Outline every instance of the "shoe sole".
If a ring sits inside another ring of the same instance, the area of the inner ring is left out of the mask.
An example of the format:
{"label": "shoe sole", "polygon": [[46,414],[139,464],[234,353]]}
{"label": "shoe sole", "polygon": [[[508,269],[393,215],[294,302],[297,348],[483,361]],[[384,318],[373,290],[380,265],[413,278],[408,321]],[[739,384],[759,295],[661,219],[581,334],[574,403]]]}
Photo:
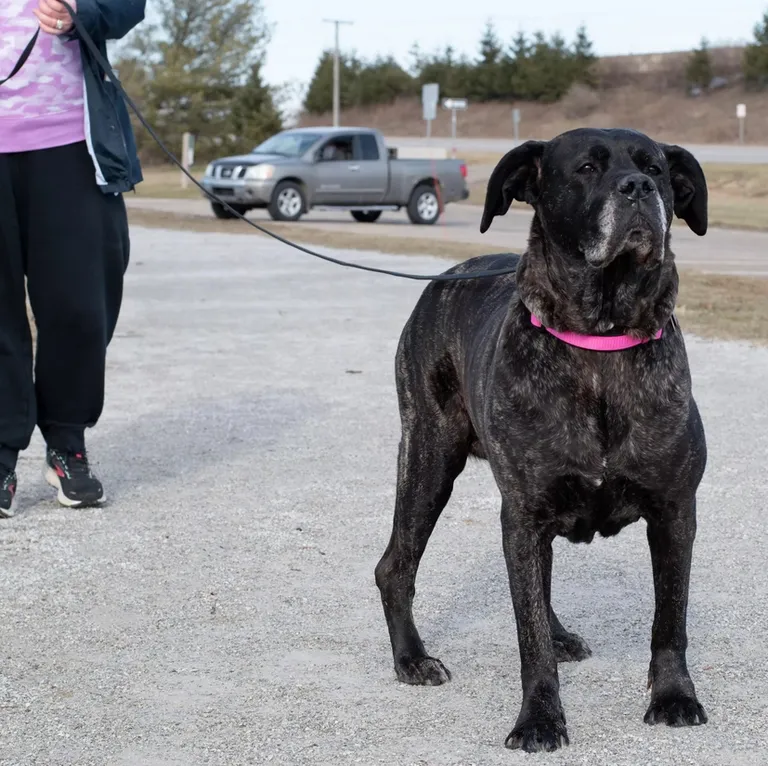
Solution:
{"label": "shoe sole", "polygon": [[17,502],[15,494],[14,496],[9,509],[0,508],[0,519],[11,519],[16,515],[17,511]]}
{"label": "shoe sole", "polygon": [[44,470],[45,481],[52,487],[58,490],[57,499],[60,505],[69,508],[80,508],[97,507],[103,505],[106,501],[106,495],[104,492],[100,498],[92,500],[74,500],[67,497],[64,493],[61,486],[60,478],[53,468],[46,466]]}

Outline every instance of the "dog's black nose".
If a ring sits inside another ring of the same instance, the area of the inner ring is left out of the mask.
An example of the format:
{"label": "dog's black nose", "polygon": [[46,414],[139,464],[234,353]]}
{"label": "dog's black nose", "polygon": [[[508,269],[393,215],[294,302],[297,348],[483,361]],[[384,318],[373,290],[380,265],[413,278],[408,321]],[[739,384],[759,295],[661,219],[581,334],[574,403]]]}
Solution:
{"label": "dog's black nose", "polygon": [[622,178],[619,182],[618,191],[631,200],[636,201],[644,199],[652,194],[655,190],[655,186],[649,177],[643,174],[637,173]]}

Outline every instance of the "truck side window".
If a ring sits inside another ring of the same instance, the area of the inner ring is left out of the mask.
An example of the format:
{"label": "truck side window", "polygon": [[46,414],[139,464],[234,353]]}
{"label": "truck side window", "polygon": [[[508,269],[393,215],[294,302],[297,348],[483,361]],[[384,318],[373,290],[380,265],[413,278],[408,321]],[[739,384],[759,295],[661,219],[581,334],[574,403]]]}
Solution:
{"label": "truck side window", "polygon": [[365,161],[378,161],[380,158],[379,148],[376,138],[373,134],[359,134],[360,158]]}
{"label": "truck side window", "polygon": [[353,158],[353,137],[349,136],[338,136],[327,142],[321,150],[320,155],[320,160],[324,162],[331,161],[351,161]]}

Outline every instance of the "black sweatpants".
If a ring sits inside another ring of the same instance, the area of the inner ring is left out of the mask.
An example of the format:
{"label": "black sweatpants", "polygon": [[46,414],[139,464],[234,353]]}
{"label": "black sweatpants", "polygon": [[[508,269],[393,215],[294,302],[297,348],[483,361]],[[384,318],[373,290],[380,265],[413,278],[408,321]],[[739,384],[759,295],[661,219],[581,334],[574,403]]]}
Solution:
{"label": "black sweatpants", "polygon": [[[116,326],[122,298],[123,280],[129,257],[129,237],[125,206],[121,195],[103,194],[96,183],[94,167],[84,142],[51,149],[0,155],[0,464],[13,469],[18,452],[27,448],[36,424],[50,447],[67,452],[84,450],[84,428],[95,425],[103,409],[106,349]],[[25,274],[38,335],[34,380],[32,346],[25,305]]]}

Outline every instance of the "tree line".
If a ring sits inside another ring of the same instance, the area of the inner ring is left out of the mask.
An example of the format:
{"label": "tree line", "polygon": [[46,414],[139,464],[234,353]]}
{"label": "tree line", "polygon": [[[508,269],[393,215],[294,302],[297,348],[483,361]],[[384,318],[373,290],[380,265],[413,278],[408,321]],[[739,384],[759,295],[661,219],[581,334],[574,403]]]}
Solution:
{"label": "tree line", "polygon": [[[754,40],[746,46],[743,54],[741,68],[745,86],[747,90],[764,90],[768,85],[768,13],[767,11],[753,29]],[[716,73],[712,60],[709,44],[706,39],[702,39],[700,45],[691,53],[686,66],[686,80],[689,87],[705,92],[710,88],[715,80]]]}
{"label": "tree line", "polygon": [[[167,145],[178,151],[184,131],[197,136],[196,155],[200,162],[224,154],[245,152],[283,127],[283,90],[265,84],[262,71],[272,31],[264,13],[262,0],[155,0],[155,24],[144,23],[118,49],[114,58],[120,80]],[[419,96],[423,83],[438,82],[443,97],[465,97],[475,101],[558,101],[575,84],[596,85],[593,46],[584,28],[579,29],[570,43],[558,34],[547,37],[540,32],[530,36],[521,33],[508,43],[502,42],[492,23],[487,23],[474,57],[458,54],[451,46],[429,54],[414,45],[407,68],[391,57],[364,59],[350,53],[341,57],[341,103],[344,108],[390,103],[400,96]],[[745,86],[754,90],[768,88],[768,11],[754,27],[754,40],[744,48],[742,69]],[[331,110],[333,55],[322,53],[302,104],[309,113],[323,113]],[[688,84],[704,92],[713,81],[714,70],[706,40],[690,56],[686,70]],[[150,162],[165,159],[150,137],[137,125],[136,137],[143,160]]]}
{"label": "tree line", "polygon": [[[476,59],[459,54],[450,46],[430,54],[425,53],[416,45],[411,49],[411,64],[407,70],[391,57],[377,58],[367,61],[352,54],[340,56],[341,87],[340,100],[343,108],[389,103],[400,97],[418,95],[424,83],[439,83],[441,95],[447,97],[465,97],[475,101],[521,100],[550,102],[559,100],[575,83],[593,84],[592,66],[596,58],[586,31],[583,27],[578,30],[574,39],[570,44],[559,33],[548,38],[540,31],[530,37],[521,32],[506,46],[500,39],[493,24],[489,21],[480,40]],[[316,114],[328,111],[332,98],[333,74],[333,54],[327,51],[322,54],[306,93],[304,105],[307,112]]]}

